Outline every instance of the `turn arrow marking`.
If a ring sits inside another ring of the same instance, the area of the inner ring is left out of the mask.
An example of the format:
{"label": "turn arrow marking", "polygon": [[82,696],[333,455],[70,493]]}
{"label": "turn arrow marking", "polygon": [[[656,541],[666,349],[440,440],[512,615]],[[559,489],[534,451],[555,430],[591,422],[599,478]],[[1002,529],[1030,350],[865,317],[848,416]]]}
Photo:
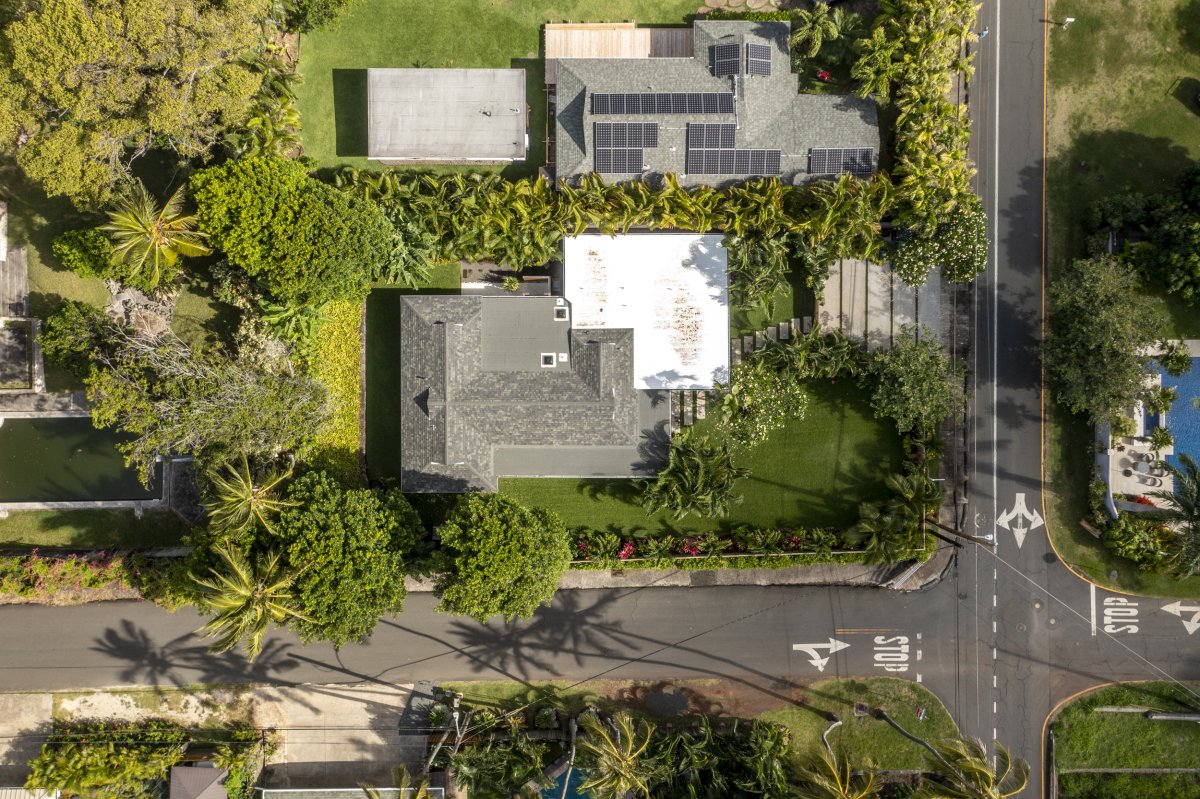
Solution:
{"label": "turn arrow marking", "polygon": [[[1195,633],[1197,629],[1200,629],[1200,606],[1186,605],[1181,600],[1162,607],[1162,610],[1167,612],[1180,618],[1184,625],[1189,635]],[[1182,618],[1186,614],[1192,615],[1190,620]]]}
{"label": "turn arrow marking", "polygon": [[1025,493],[1016,493],[1013,508],[1002,513],[996,520],[997,525],[1011,531],[1015,537],[1018,548],[1022,546],[1027,533],[1043,525],[1044,521],[1037,510],[1031,511],[1027,508]]}
{"label": "turn arrow marking", "polygon": [[[810,658],[809,662],[822,673],[832,654],[848,648],[851,644],[830,637],[827,643],[803,644],[793,644],[793,650],[805,652]],[[825,657],[821,657],[818,650],[827,650]]]}

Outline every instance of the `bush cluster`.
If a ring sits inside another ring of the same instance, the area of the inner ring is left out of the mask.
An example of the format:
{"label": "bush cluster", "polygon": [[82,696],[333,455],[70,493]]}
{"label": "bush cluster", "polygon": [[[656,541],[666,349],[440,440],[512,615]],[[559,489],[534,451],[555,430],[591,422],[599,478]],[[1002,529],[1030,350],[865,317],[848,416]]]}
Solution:
{"label": "bush cluster", "polygon": [[89,555],[72,554],[57,556],[43,556],[35,549],[28,555],[0,557],[0,596],[9,599],[18,599],[40,602],[51,600],[62,603],[66,598],[73,598],[80,602],[89,601],[89,592],[99,592],[109,589],[128,590],[136,585],[136,574],[129,555],[102,551]]}

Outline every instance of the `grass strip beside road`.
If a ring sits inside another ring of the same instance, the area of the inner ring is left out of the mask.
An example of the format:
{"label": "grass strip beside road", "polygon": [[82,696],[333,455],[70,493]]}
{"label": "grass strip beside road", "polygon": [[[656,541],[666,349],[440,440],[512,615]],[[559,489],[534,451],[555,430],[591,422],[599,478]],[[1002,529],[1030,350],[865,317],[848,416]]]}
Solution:
{"label": "grass strip beside road", "polygon": [[[502,709],[534,704],[550,704],[573,714],[591,705],[608,712],[623,708],[661,724],[703,714],[714,718],[757,718],[786,725],[793,733],[793,744],[803,761],[818,756],[822,732],[828,727],[827,714],[834,713],[844,722],[829,735],[834,748],[851,754],[855,762],[871,761],[882,770],[932,769],[932,757],[874,717],[854,717],[855,702],[883,708],[895,721],[910,732],[935,744],[958,736],[957,726],[939,699],[921,685],[908,680],[881,677],[856,680],[823,680],[789,690],[762,690],[723,680],[672,681],[668,682],[590,681],[576,684],[559,681],[529,683],[513,681],[448,683],[439,687],[463,692],[466,701]],[[924,708],[924,720],[917,721],[918,710]]]}
{"label": "grass strip beside road", "polygon": [[97,549],[118,549],[125,550],[180,545],[188,527],[181,519],[169,510],[146,510],[140,520],[129,510],[13,511],[4,519],[0,519],[0,545],[7,547],[42,547],[80,550]]}
{"label": "grass strip beside road", "polygon": [[[1139,712],[1097,712],[1098,707],[1133,707],[1172,712],[1196,712],[1195,698],[1180,685],[1161,682],[1118,684],[1100,689],[1077,700],[1061,711],[1052,726],[1056,739],[1056,766],[1061,769],[1114,768],[1200,768],[1200,723],[1182,721],[1152,721]],[[1192,683],[1190,689],[1200,692],[1200,684]]]}

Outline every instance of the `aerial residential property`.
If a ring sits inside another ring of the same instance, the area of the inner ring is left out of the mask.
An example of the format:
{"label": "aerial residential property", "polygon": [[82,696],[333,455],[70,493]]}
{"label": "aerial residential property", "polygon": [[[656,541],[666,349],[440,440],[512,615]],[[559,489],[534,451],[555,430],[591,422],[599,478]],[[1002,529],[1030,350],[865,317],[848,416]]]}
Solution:
{"label": "aerial residential property", "polygon": [[1200,773],[1200,160],[1200,0],[719,0],[14,0],[0,17],[0,799],[513,799],[620,799],[959,796],[1023,799],[1199,799]]}

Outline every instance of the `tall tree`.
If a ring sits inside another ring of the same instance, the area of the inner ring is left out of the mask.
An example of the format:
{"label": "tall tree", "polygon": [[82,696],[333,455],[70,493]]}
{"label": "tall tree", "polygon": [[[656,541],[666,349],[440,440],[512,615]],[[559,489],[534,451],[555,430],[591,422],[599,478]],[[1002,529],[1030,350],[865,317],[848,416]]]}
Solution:
{"label": "tall tree", "polygon": [[209,477],[212,495],[205,503],[211,524],[223,533],[238,536],[259,527],[266,531],[272,530],[273,521],[280,512],[293,504],[278,495],[281,484],[291,476],[291,468],[284,471],[268,469],[259,477],[254,474],[246,454],[242,454],[239,459],[213,471]]}
{"label": "tall tree", "polygon": [[100,228],[113,238],[115,257],[128,267],[128,283],[142,288],[153,289],[163,280],[173,278],[180,256],[197,257],[212,252],[205,244],[206,234],[194,229],[196,217],[183,213],[184,187],[180,186],[160,208],[140,180],[135,180],[129,194],[120,200],[114,210],[109,213],[109,222]]}
{"label": "tall tree", "polygon": [[822,747],[819,759],[814,763],[802,769],[799,774],[800,784],[797,794],[797,799],[870,799],[879,795],[879,787],[873,767],[868,763],[863,769],[856,769],[847,758],[839,758]]}
{"label": "tall tree", "polygon": [[376,204],[351,196],[310,177],[299,163],[278,157],[247,158],[195,173],[190,184],[201,228],[208,232],[212,245],[225,253],[231,261],[260,283],[274,298],[290,304],[318,306],[335,299],[358,301],[365,297],[372,281],[387,273],[397,242],[395,230]]}
{"label": "tall tree", "polygon": [[829,4],[817,1],[811,9],[799,12],[798,18],[791,40],[792,46],[801,50],[807,58],[816,58],[825,42],[836,40],[842,32]]}
{"label": "tall tree", "polygon": [[1043,345],[1046,372],[1055,400],[1074,413],[1085,414],[1093,423],[1110,422],[1128,413],[1145,388],[1145,379],[1149,372],[1149,357],[1144,352],[1162,337],[1165,317],[1161,300],[1147,296],[1133,271],[1120,260],[1109,255],[1076,262],[1050,285],[1047,293],[1048,334]]}
{"label": "tall tree", "polygon": [[587,734],[578,741],[577,747],[589,763],[589,774],[579,789],[580,793],[600,799],[624,799],[631,794],[648,798],[654,782],[655,772],[648,754],[655,728],[652,724],[642,721],[637,723],[626,713],[613,714],[609,723],[604,722],[594,713],[585,713],[579,717],[579,725]]}
{"label": "tall tree", "polygon": [[1020,758],[1014,758],[1006,747],[996,741],[995,763],[988,755],[980,740],[954,740],[936,747],[945,763],[939,763],[939,783],[929,784],[918,793],[919,799],[1005,799],[1022,793],[1028,785],[1030,770],[1028,764]]}
{"label": "tall tree", "polygon": [[305,617],[293,621],[291,626],[303,641],[326,640],[338,647],[368,638],[381,616],[400,612],[406,593],[403,579],[407,571],[404,557],[415,552],[424,533],[418,514],[398,491],[382,494],[365,488],[345,490],[325,472],[309,472],[290,483],[286,496],[291,505],[280,513],[272,538],[282,547],[290,564],[304,569],[294,584],[296,597]]}
{"label": "tall tree", "polygon": [[964,409],[964,400],[959,374],[942,348],[927,329],[917,338],[912,327],[904,327],[891,348],[877,350],[869,361],[868,372],[873,379],[872,406],[877,417],[894,419],[900,433],[914,432],[925,435],[935,433],[939,423]]}
{"label": "tall tree", "polygon": [[152,148],[164,148],[184,159],[204,158],[210,153],[224,128],[241,124],[261,81],[245,60],[258,43],[267,2],[255,0],[233,5],[172,0],[49,0],[28,4],[4,30],[1,46],[5,68],[0,74],[0,140],[15,148],[18,164],[51,195],[66,195],[82,207],[104,206],[128,175],[131,162]]}
{"label": "tall tree", "polygon": [[191,576],[198,588],[201,606],[216,614],[197,631],[205,636],[217,639],[209,649],[214,653],[228,652],[244,642],[247,659],[252,661],[261,651],[264,634],[271,623],[282,625],[291,620],[306,618],[301,611],[292,590],[297,574],[289,569],[277,552],[269,552],[252,562],[240,553],[223,544],[214,547],[223,564],[222,568],[214,568],[208,577]]}
{"label": "tall tree", "polygon": [[438,611],[469,616],[482,622],[500,614],[508,619],[531,617],[538,607],[550,602],[557,588],[558,580],[570,561],[571,551],[566,528],[558,516],[544,509],[527,508],[503,495],[471,495],[462,497],[438,532],[442,548],[435,592],[440,600]]}

